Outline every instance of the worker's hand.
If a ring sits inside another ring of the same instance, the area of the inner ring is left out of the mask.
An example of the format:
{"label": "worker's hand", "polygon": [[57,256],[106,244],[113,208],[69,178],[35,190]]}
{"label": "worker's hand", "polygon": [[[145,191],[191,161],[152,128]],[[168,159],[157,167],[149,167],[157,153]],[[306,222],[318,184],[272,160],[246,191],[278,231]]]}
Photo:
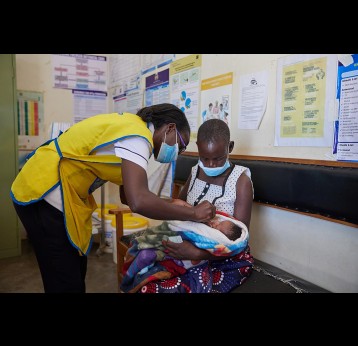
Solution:
{"label": "worker's hand", "polygon": [[216,208],[214,205],[207,201],[203,201],[196,206],[194,208],[194,219],[191,221],[203,222],[207,222],[216,216]]}
{"label": "worker's hand", "polygon": [[194,207],[185,201],[180,199],[172,199],[171,202],[172,203],[176,205],[184,206],[189,207]]}

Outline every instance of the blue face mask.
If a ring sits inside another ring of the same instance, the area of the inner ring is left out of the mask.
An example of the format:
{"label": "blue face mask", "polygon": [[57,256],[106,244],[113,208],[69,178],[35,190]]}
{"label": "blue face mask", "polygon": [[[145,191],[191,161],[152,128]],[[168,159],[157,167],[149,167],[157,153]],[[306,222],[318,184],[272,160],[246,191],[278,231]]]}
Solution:
{"label": "blue face mask", "polygon": [[205,167],[203,163],[199,159],[199,167],[203,169],[204,173],[208,176],[217,176],[223,173],[226,169],[230,167],[230,163],[227,159],[224,165],[220,167],[212,167],[214,168]]}
{"label": "blue face mask", "polygon": [[166,133],[165,136],[164,141],[161,145],[159,152],[157,156],[156,161],[163,163],[168,163],[176,160],[178,156],[179,148],[177,141],[175,145],[171,146],[165,143],[166,137]]}

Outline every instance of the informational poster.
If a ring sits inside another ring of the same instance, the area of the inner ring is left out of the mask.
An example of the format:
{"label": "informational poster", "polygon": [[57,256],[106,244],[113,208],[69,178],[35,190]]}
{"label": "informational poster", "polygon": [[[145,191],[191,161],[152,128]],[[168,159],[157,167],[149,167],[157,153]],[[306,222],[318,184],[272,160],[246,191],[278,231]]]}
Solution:
{"label": "informational poster", "polygon": [[143,106],[143,92],[140,90],[132,90],[127,92],[127,108],[126,112],[132,113],[133,114],[137,114],[138,110],[142,108]]}
{"label": "informational poster", "polygon": [[194,54],[187,57],[177,60],[170,64],[170,91],[171,89],[170,97],[171,103],[175,105],[185,113],[191,129],[191,137],[195,138],[197,133],[199,118],[199,104],[200,90],[201,72],[202,56],[199,54]]}
{"label": "informational poster", "polygon": [[18,128],[19,141],[18,144],[20,149],[34,149],[43,143],[43,139],[41,135],[43,130],[44,123],[43,102],[43,93],[39,92],[21,91],[17,91],[17,106]]}
{"label": "informational poster", "polygon": [[53,85],[54,88],[89,90],[100,91],[107,91],[107,62],[106,57],[100,56],[80,54],[54,54],[52,57]]}
{"label": "informational poster", "polygon": [[72,90],[74,100],[73,105],[74,103],[74,124],[89,117],[99,114],[107,113],[107,92],[94,91]]}
{"label": "informational poster", "polygon": [[141,54],[114,54],[109,57],[109,88],[118,87],[119,89],[119,94],[123,94],[130,90],[137,89],[140,87],[141,67]]}
{"label": "informational poster", "polygon": [[335,94],[337,55],[313,55],[301,54],[278,59],[277,76],[276,119],[275,146],[331,146],[333,135],[333,126],[335,99]]}
{"label": "informational poster", "polygon": [[119,94],[121,95],[117,95],[113,96],[113,112],[121,114],[121,113],[126,112],[127,112],[127,98],[126,94]]}
{"label": "informational poster", "polygon": [[133,90],[123,94],[113,95],[113,111],[119,113],[127,112],[129,113],[136,114],[143,106],[143,92],[139,90]]}
{"label": "informational poster", "polygon": [[346,55],[338,56],[337,96],[339,103],[338,130],[338,139],[336,147],[337,160],[344,161],[358,161],[358,66],[358,54],[350,54]]}
{"label": "informational poster", "polygon": [[175,59],[175,54],[141,54],[141,64],[142,74],[145,74],[151,71],[169,64]]}
{"label": "informational poster", "polygon": [[268,89],[268,71],[262,71],[240,76],[240,87],[239,96],[240,94],[238,125],[238,129],[258,129],[266,110]]}
{"label": "informational poster", "polygon": [[158,104],[163,103],[170,103],[169,84],[169,68],[160,72],[155,73],[147,77],[145,83],[145,106],[149,106]]}
{"label": "informational poster", "polygon": [[219,119],[224,121],[230,128],[231,116],[232,85],[233,77],[233,72],[220,75],[207,79],[201,81],[201,119],[200,124],[210,119]]}

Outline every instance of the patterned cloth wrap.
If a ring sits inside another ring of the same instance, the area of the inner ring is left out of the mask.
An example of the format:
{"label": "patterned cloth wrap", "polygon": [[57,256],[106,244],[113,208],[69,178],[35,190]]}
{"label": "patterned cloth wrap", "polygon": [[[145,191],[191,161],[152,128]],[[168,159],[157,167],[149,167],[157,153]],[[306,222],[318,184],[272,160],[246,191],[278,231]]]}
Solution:
{"label": "patterned cloth wrap", "polygon": [[166,240],[171,236],[175,236],[180,234],[182,238],[191,242],[197,247],[208,251],[216,256],[227,256],[229,257],[243,253],[245,249],[248,251],[248,245],[249,233],[245,224],[222,212],[217,211],[217,215],[220,220],[229,220],[237,224],[242,230],[241,237],[234,241],[230,240],[223,234],[219,231],[204,224],[190,221],[172,221],[164,222],[160,225],[155,227],[149,228],[139,236],[133,239],[127,252],[123,270],[123,279],[120,288],[123,292],[128,292],[132,293],[136,292],[149,282],[177,277],[186,273],[188,269],[196,264],[200,265],[209,261],[199,261],[196,263],[188,260],[184,261],[174,259],[166,255],[162,240]]}

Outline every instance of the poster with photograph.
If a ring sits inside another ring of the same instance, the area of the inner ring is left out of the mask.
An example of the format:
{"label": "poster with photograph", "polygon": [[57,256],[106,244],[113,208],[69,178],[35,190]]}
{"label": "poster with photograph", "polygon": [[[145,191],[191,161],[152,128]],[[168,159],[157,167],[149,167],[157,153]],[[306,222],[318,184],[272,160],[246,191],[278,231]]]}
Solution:
{"label": "poster with photograph", "polygon": [[230,128],[231,112],[232,86],[233,72],[225,74],[203,80],[201,84],[201,119],[200,124],[210,119],[219,119],[224,121]]}

